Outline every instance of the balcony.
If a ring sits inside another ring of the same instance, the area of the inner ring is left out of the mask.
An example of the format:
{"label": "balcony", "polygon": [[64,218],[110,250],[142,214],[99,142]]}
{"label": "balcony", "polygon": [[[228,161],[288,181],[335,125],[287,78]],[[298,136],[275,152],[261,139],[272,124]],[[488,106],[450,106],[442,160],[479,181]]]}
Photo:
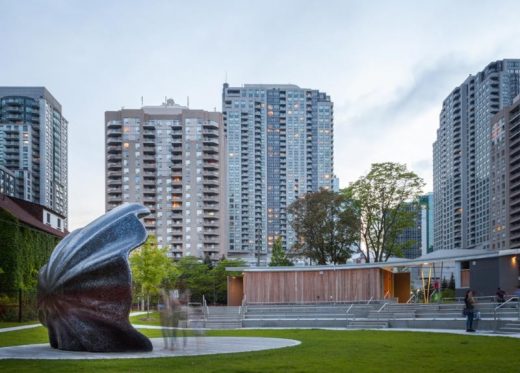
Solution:
{"label": "balcony", "polygon": [[108,177],[118,177],[120,178],[122,176],[122,172],[120,171],[108,171],[107,174]]}

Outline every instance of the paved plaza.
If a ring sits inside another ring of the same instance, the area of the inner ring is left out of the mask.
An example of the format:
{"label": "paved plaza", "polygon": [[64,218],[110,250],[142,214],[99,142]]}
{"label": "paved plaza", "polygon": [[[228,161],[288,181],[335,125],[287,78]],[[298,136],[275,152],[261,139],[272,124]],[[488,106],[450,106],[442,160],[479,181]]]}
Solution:
{"label": "paved plaza", "polygon": [[35,359],[58,360],[78,360],[101,359],[135,359],[186,356],[232,353],[256,351],[282,348],[300,345],[299,341],[289,339],[275,338],[241,337],[187,337],[185,340],[185,347],[182,338],[177,339],[177,346],[172,350],[164,348],[164,342],[163,338],[151,338],[154,350],[150,352],[128,353],[100,353],[65,351],[55,349],[51,348],[48,343],[6,347],[0,349],[0,359]]}

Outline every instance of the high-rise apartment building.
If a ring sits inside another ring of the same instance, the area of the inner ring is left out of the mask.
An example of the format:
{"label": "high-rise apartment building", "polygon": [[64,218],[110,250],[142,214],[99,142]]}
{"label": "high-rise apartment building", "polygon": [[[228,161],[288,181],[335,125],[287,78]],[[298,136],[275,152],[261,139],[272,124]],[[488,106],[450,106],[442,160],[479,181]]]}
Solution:
{"label": "high-rise apartment building", "polygon": [[520,247],[520,96],[517,96],[512,105],[501,110],[494,116],[491,122],[491,160],[490,197],[490,245],[491,249],[500,250]]}
{"label": "high-rise apartment building", "polygon": [[431,192],[427,194],[420,197],[419,201],[421,208],[421,255],[425,255],[433,251],[434,235],[434,210],[433,193]]}
{"label": "high-rise apartment building", "polygon": [[404,229],[397,239],[398,242],[407,246],[403,251],[403,257],[410,259],[414,259],[420,256],[432,251],[433,241],[433,193],[428,193],[428,194],[420,196],[418,201],[415,203],[406,203],[404,207],[406,211],[413,213],[414,217],[414,225],[408,228]]}
{"label": "high-rise apartment building", "polygon": [[333,104],[328,95],[317,90],[303,89],[293,85],[246,84],[242,87],[231,87],[226,83],[223,88],[223,114],[227,136],[229,219],[229,255],[256,256],[258,260],[267,253],[276,238],[281,236],[285,249],[291,248],[296,238],[290,226],[287,208],[294,200],[306,193],[317,191],[321,188],[333,189],[337,185],[333,169]]}
{"label": "high-rise apartment building", "polygon": [[5,168],[0,173],[5,182],[14,181],[14,196],[24,200],[42,205],[66,218],[68,209],[68,160],[67,133],[68,121],[63,117],[60,103],[43,87],[0,87],[0,167]]}
{"label": "high-rise apartment building", "polygon": [[157,237],[159,246],[168,248],[173,257],[190,256],[207,257],[218,260],[226,251],[227,238],[226,223],[226,199],[225,180],[226,174],[225,139],[221,113],[192,110],[176,104],[171,99],[160,106],[147,106],[140,109],[125,109],[105,112],[106,136],[106,211],[126,202],[140,202],[152,211],[144,220],[147,231]]}
{"label": "high-rise apartment building", "polygon": [[491,117],[501,109],[512,104],[514,98],[520,91],[520,59],[507,59],[491,63],[482,71],[475,75],[471,75],[444,100],[440,118],[440,126],[437,132],[437,138],[433,145],[434,218],[434,249],[489,248],[489,238],[490,218],[489,214],[490,192]]}

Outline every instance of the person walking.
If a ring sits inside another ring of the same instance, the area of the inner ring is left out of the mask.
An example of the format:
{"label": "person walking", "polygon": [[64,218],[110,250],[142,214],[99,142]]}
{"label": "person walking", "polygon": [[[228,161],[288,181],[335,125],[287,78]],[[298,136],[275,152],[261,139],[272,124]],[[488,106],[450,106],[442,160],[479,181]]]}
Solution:
{"label": "person walking", "polygon": [[499,287],[497,290],[496,295],[496,301],[499,303],[503,303],[505,302],[505,298],[506,292],[504,291]]}
{"label": "person walking", "polygon": [[475,311],[475,301],[472,290],[468,290],[466,293],[464,301],[465,303],[465,313],[467,318],[466,321],[466,332],[476,332],[473,328],[473,322]]}

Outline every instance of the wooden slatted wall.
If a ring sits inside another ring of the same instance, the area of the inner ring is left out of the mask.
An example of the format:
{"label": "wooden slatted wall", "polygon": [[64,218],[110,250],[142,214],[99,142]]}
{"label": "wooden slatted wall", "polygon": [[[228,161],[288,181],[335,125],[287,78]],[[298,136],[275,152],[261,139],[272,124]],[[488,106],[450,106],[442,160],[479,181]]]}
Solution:
{"label": "wooden slatted wall", "polygon": [[332,270],[317,271],[251,272],[244,272],[244,291],[248,303],[310,303],[314,302],[367,300],[371,298],[380,299],[384,296],[384,285],[383,278],[388,276],[382,274],[389,271],[376,268],[368,269]]}

